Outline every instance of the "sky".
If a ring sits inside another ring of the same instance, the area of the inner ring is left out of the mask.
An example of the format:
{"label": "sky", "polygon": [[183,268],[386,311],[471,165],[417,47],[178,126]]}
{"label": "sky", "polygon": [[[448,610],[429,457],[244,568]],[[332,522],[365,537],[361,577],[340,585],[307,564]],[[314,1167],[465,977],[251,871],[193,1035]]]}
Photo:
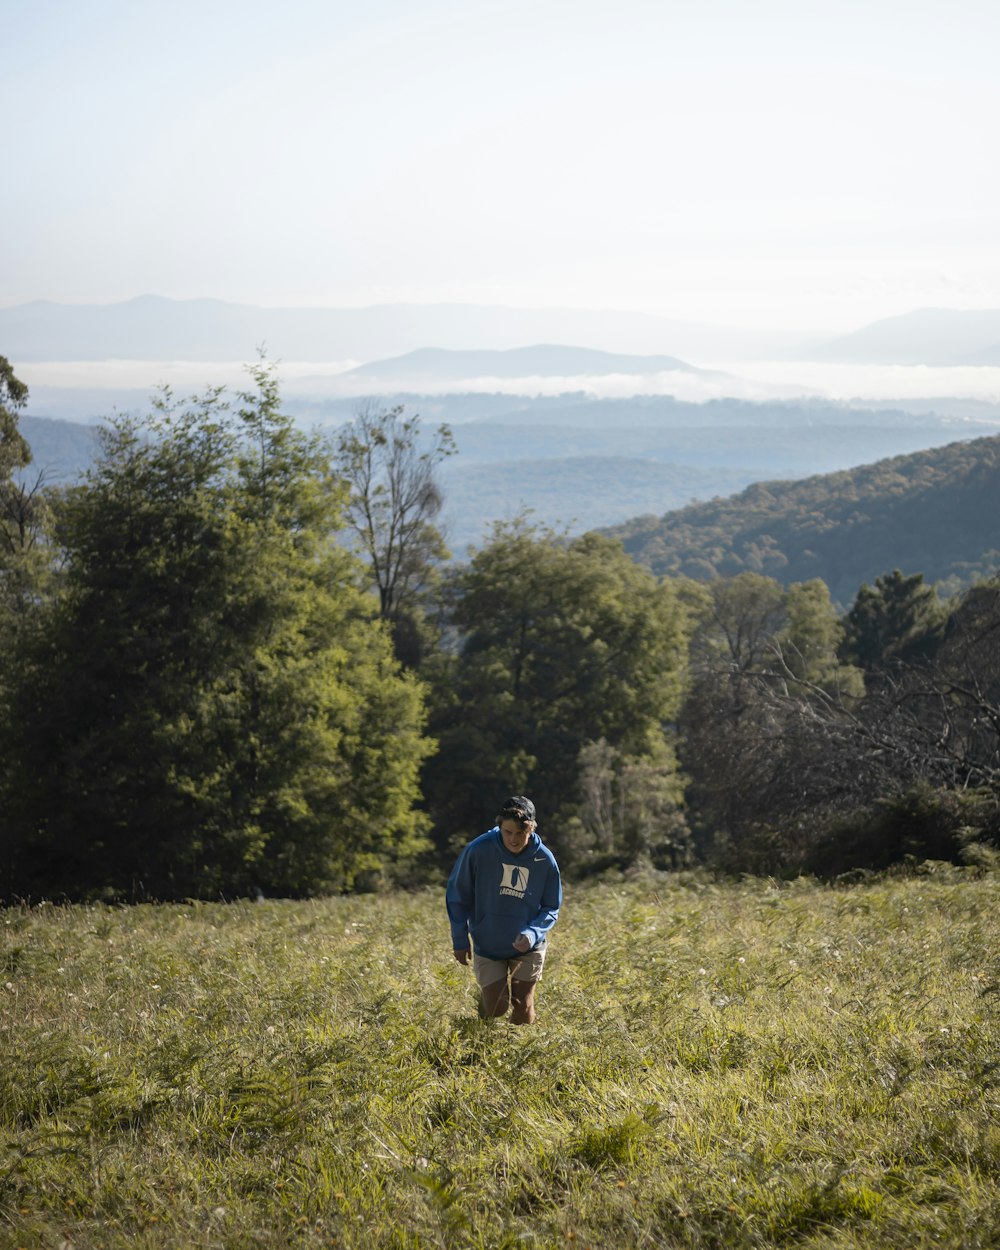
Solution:
{"label": "sky", "polygon": [[0,306],[35,300],[106,303],[146,294],[280,306],[354,306],[405,301],[628,309],[712,324],[837,332],[921,307],[1000,308],[1000,164],[995,155],[1000,103],[1000,6],[989,0],[420,0],[0,0],[5,57],[0,89],[6,176],[0,211]]}

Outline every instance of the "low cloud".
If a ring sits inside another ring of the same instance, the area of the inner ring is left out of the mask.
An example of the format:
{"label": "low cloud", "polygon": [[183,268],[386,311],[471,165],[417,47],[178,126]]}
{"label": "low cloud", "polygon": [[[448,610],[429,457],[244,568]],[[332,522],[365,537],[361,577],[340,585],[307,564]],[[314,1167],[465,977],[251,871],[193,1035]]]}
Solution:
{"label": "low cloud", "polygon": [[[801,361],[710,362],[703,373],[674,370],[645,374],[626,374],[505,377],[485,376],[436,382],[424,378],[365,378],[361,392],[359,377],[348,372],[359,362],[351,360],[336,362],[277,362],[282,393],[297,399],[345,399],[370,395],[420,394],[429,396],[468,393],[547,397],[579,392],[600,399],[627,398],[638,395],[670,396],[689,403],[725,398],[759,401],[807,396],[836,400],[882,401],[947,397],[1000,403],[1000,367],[865,365]],[[28,385],[70,389],[137,390],[150,393],[166,382],[179,394],[215,385],[239,388],[248,384],[245,362],[205,362],[112,360],[108,361],[24,363],[17,373]]]}

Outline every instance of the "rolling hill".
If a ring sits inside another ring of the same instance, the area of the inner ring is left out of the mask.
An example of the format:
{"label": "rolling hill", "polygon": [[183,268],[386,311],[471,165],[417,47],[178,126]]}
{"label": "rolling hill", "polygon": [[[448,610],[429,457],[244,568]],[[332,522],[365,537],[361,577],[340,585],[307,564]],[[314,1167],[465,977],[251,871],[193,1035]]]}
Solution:
{"label": "rolling hill", "polygon": [[451,382],[484,377],[504,378],[603,376],[618,374],[637,376],[680,371],[706,375],[706,371],[700,370],[672,356],[613,353],[575,346],[540,344],[504,350],[453,350],[437,348],[424,348],[393,358],[374,361],[347,371],[342,377],[366,381],[372,376],[386,380],[399,378],[435,382]]}
{"label": "rolling hill", "polygon": [[861,584],[895,568],[922,574],[950,590],[1000,569],[1000,435],[890,458],[854,469],[788,482],[759,482],[731,497],[691,505],[660,517],[645,517],[605,530],[622,541],[631,557],[659,574],[680,574],[703,580],[750,571],[765,573],[786,584],[819,577],[826,582],[836,603],[849,604]]}

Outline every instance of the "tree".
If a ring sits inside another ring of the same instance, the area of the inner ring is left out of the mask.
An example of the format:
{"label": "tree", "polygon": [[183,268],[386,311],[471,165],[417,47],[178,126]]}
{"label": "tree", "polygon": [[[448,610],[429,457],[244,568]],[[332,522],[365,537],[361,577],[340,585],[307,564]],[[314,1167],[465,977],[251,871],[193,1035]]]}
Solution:
{"label": "tree", "polygon": [[[592,534],[571,540],[531,527],[524,518],[494,527],[491,541],[475,553],[469,565],[454,572],[447,587],[447,621],[456,638],[455,650],[436,671],[432,730],[440,739],[440,750],[426,770],[426,792],[441,837],[469,835],[492,817],[492,806],[502,792],[531,794],[564,855],[571,849],[563,839],[580,806],[580,753],[585,744],[603,739],[614,751],[634,760],[663,757],[664,727],[674,718],[679,704],[684,645],[682,609],[672,589],[629,560],[617,542]],[[663,767],[673,769],[672,752]]]}
{"label": "tree", "polygon": [[[0,622],[6,614],[8,630],[14,623],[8,614],[20,612],[39,572],[40,563],[36,550],[45,516],[42,474],[29,484],[22,473],[32,462],[31,450],[19,429],[18,417],[28,400],[28,387],[17,378],[8,360],[0,355]],[[8,648],[12,645],[0,625],[0,641]]]}
{"label": "tree", "polygon": [[378,597],[380,615],[392,628],[398,654],[413,664],[419,659],[418,599],[433,578],[434,569],[449,556],[442,536],[435,524],[443,502],[437,474],[439,464],[456,450],[449,427],[441,424],[429,444],[422,436],[419,416],[406,417],[402,406],[386,410],[369,402],[360,408],[353,421],[340,432],[336,442],[336,465],[349,487],[346,518],[368,563],[372,583]]}
{"label": "tree", "polygon": [[1000,648],[1000,594],[992,581],[973,586],[953,608],[942,637],[932,650],[925,635],[910,659],[894,658],[864,687],[835,673],[831,681],[823,664],[804,672],[799,651],[788,649],[777,636],[767,665],[706,680],[698,689],[697,719],[685,708],[685,760],[694,778],[689,792],[704,826],[715,834],[713,853],[729,868],[744,871],[841,871],[854,867],[883,867],[906,854],[958,858],[963,841],[995,839],[1000,819]]}
{"label": "tree", "polygon": [[776,639],[776,672],[786,665],[798,682],[810,683],[831,691],[841,691],[849,695],[860,695],[863,690],[863,681],[860,674],[853,666],[843,663],[839,657],[844,631],[831,600],[827,585],[818,578],[789,587],[785,596],[786,624]]}
{"label": "tree", "polygon": [[267,893],[302,894],[351,886],[421,848],[421,818],[414,811],[419,766],[427,750],[421,690],[398,670],[385,629],[373,616],[355,558],[336,541],[342,501],[325,454],[281,413],[273,372],[261,364],[235,415],[218,389],[188,407],[165,397],[147,423],[115,417],[102,435],[102,457],[82,485],[70,491],[59,510],[57,532],[67,563],[64,588],[38,624],[15,699],[22,736],[5,744],[15,760],[6,791],[16,822],[20,892],[104,893],[115,898]]}
{"label": "tree", "polygon": [[816,703],[838,702],[861,692],[859,674],[836,659],[841,632],[825,586],[817,581],[796,584],[785,591],[774,579],[746,572],[731,579],[715,581],[701,591],[704,599],[691,640],[690,678],[681,715],[681,762],[690,779],[688,794],[691,818],[702,852],[721,860],[729,867],[767,871],[804,853],[808,840],[798,825],[800,810],[793,796],[809,791],[818,811],[843,782],[826,765],[822,750],[804,728],[816,714]]}
{"label": "tree", "polygon": [[875,678],[893,664],[909,662],[932,651],[944,627],[945,616],[933,587],[926,584],[921,573],[906,576],[897,569],[876,579],[874,586],[863,584],[844,620],[845,631],[841,651],[841,657]]}
{"label": "tree", "polygon": [[578,867],[585,865],[599,868],[614,864],[625,866],[647,856],[659,867],[679,869],[692,861],[691,839],[683,812],[683,785],[669,741],[665,738],[653,740],[647,753],[641,756],[626,756],[603,739],[585,744],[579,753],[580,813],[569,822]]}
{"label": "tree", "polygon": [[[24,662],[24,634],[29,618],[43,595],[47,558],[42,539],[47,512],[41,473],[30,483],[24,473],[31,460],[31,450],[19,430],[18,418],[28,399],[28,387],[17,378],[8,360],[0,355],[0,743],[7,732],[14,735],[19,732],[11,705],[11,689],[22,673]],[[10,765],[0,754],[0,843],[9,842],[8,822],[3,800],[3,779]]]}
{"label": "tree", "polygon": [[30,448],[18,429],[18,415],[28,401],[28,387],[17,378],[7,357],[0,356],[0,482],[8,482],[14,471],[29,465],[31,458]]}

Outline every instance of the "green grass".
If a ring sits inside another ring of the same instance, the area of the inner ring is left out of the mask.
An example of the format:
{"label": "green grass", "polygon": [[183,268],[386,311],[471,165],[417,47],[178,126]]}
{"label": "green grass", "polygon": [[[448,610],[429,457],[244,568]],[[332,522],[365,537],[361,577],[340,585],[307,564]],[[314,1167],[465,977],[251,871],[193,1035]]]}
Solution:
{"label": "green grass", "polygon": [[538,998],[539,1023],[528,1029],[478,1019],[471,973],[452,961],[441,893],[288,903],[0,911],[0,1246],[4,1247],[627,1247],[980,1248],[1000,1243],[1000,878],[943,869],[926,875],[831,890],[809,882],[717,885],[696,877],[569,889]]}

